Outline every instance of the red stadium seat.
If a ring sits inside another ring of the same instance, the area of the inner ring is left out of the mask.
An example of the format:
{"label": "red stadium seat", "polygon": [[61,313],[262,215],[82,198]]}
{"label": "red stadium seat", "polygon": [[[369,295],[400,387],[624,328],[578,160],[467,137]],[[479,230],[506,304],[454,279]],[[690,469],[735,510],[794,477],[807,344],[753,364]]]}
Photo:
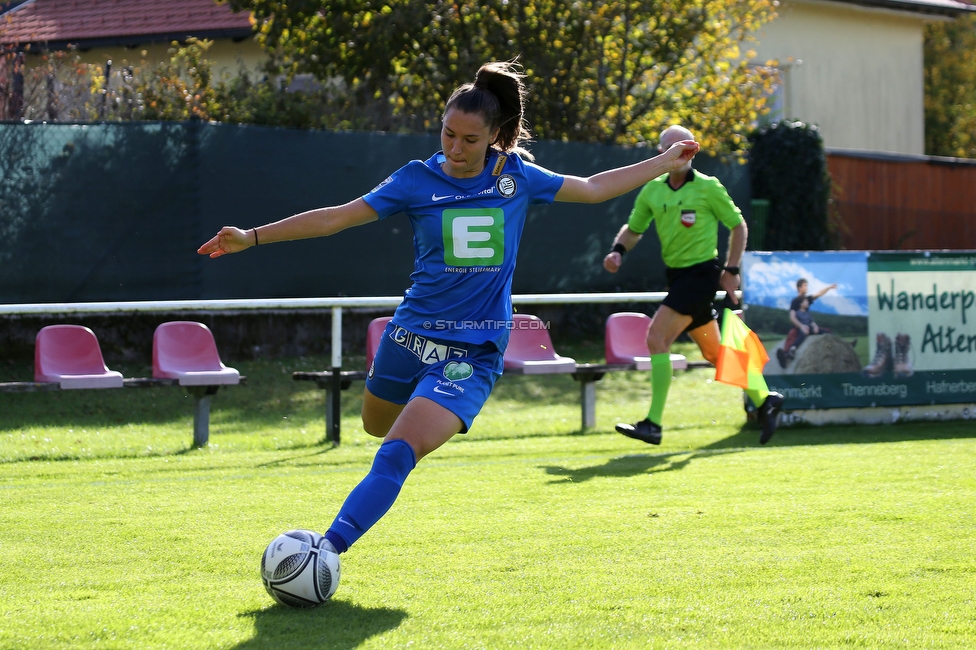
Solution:
{"label": "red stadium seat", "polygon": [[105,364],[97,338],[90,328],[77,325],[53,325],[42,328],[36,337],[35,358],[35,382],[58,383],[62,389],[117,388],[123,387],[123,377],[121,373],[109,370]]}
{"label": "red stadium seat", "polygon": [[[621,312],[612,314],[607,319],[605,330],[605,355],[607,364],[636,364],[636,370],[649,370],[651,366],[650,361],[650,354],[647,344],[647,335],[651,322],[651,318],[645,314],[634,312]],[[687,368],[687,361],[685,356],[671,353],[671,358],[673,369],[682,369]]]}
{"label": "red stadium seat", "polygon": [[181,386],[208,386],[236,384],[240,383],[240,373],[235,369],[227,367],[221,362],[211,330],[201,323],[188,321],[175,321],[160,324],[155,331],[153,339],[153,377],[160,378],[177,379]]}
{"label": "red stadium seat", "polygon": [[576,360],[571,358],[560,356],[555,350],[545,323],[537,316],[525,314],[515,314],[509,344],[504,357],[504,370],[518,370],[525,374],[573,373],[576,369]]}
{"label": "red stadium seat", "polygon": [[387,316],[374,319],[370,323],[367,330],[366,345],[366,365],[367,371],[372,366],[372,362],[380,343],[384,331],[389,322],[392,320],[392,316]]}

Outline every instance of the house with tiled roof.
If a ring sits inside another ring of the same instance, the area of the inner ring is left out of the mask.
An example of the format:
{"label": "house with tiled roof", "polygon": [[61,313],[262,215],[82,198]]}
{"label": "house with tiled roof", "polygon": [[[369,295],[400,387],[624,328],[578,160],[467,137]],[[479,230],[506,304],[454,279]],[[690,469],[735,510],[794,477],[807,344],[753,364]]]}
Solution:
{"label": "house with tiled roof", "polygon": [[241,66],[254,71],[267,57],[254,40],[253,27],[249,13],[232,11],[227,5],[209,0],[9,0],[0,4],[0,47],[22,49],[32,52],[77,48],[83,62],[101,64],[111,61],[136,65],[142,61],[156,62],[168,59],[168,50],[173,41],[184,42],[190,37],[212,40],[213,44],[207,56],[219,71],[236,74]]}
{"label": "house with tiled roof", "polygon": [[[781,0],[777,17],[756,33],[756,63],[777,60],[781,81],[776,97],[776,116],[819,125],[827,147],[911,155],[924,153],[923,29],[928,22],[950,20],[976,10],[967,0]],[[234,75],[242,65],[253,71],[266,59],[253,37],[250,15],[236,12],[211,0],[0,0],[0,46],[31,46],[33,50],[77,45],[85,62],[166,60],[169,42],[195,36],[215,41],[208,55],[218,69]]]}
{"label": "house with tiled roof", "polygon": [[951,20],[976,10],[971,3],[955,0],[782,0],[776,18],[757,32],[756,59],[760,61],[777,60],[782,81],[777,98],[777,116],[818,125],[827,148],[916,155],[924,154],[924,97],[923,28],[929,22]]}

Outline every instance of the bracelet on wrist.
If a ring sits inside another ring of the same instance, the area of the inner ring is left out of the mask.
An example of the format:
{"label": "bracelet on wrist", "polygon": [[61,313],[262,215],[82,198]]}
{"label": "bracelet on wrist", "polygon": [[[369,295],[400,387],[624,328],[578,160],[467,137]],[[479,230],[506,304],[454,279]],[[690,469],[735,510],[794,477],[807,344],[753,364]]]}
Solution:
{"label": "bracelet on wrist", "polygon": [[727,266],[723,268],[727,272],[734,275],[740,275],[740,268],[737,266]]}
{"label": "bracelet on wrist", "polygon": [[252,232],[254,236],[254,246],[257,246],[259,243],[258,238],[258,234],[256,228],[251,228]]}
{"label": "bracelet on wrist", "polygon": [[618,242],[619,243],[615,243],[610,252],[616,252],[623,256],[627,251],[626,247],[623,244]]}

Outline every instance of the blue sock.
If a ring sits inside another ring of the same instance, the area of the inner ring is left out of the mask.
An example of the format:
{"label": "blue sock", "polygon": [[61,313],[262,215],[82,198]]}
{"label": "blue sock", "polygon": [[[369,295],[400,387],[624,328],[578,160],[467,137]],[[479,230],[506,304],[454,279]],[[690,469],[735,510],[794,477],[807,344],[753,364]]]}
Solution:
{"label": "blue sock", "polygon": [[416,456],[411,446],[403,440],[395,439],[383,443],[376,454],[370,471],[364,479],[351,491],[325,535],[340,554],[353,544],[388,511],[395,501],[408,475],[416,465]]}

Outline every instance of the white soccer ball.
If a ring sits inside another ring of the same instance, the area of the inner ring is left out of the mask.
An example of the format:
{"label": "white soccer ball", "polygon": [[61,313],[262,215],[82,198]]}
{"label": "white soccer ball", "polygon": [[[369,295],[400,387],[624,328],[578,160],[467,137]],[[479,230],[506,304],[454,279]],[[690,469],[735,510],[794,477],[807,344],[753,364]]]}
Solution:
{"label": "white soccer ball", "polygon": [[261,575],[264,586],[273,599],[282,605],[299,608],[308,608],[321,605],[334,594],[338,586],[340,575],[340,559],[332,544],[320,534],[309,530],[291,530],[280,535],[271,542],[264,553],[261,563]]}

